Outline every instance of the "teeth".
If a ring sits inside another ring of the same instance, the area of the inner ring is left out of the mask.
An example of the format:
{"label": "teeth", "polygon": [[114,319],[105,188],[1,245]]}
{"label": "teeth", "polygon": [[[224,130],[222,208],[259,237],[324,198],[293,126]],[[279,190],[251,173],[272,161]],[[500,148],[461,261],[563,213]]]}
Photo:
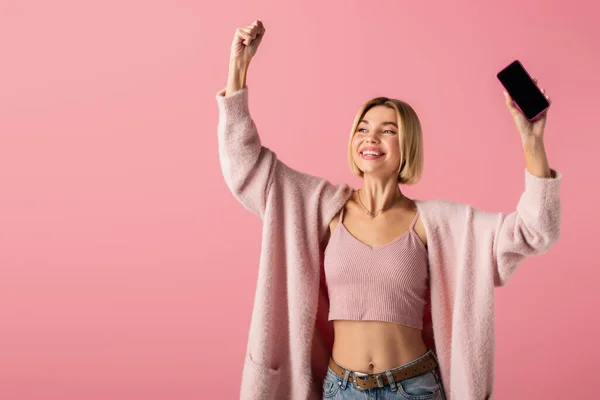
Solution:
{"label": "teeth", "polygon": [[363,154],[367,155],[371,155],[378,156],[383,154],[372,151],[363,151]]}

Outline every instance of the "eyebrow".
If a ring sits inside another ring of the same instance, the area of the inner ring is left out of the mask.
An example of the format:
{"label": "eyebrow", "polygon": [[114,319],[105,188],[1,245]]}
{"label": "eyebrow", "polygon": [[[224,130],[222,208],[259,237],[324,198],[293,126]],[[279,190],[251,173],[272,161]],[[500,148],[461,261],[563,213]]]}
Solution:
{"label": "eyebrow", "polygon": [[[398,128],[397,124],[395,122],[389,121],[385,121],[387,122],[383,122],[382,125],[392,125]],[[358,122],[360,123],[364,123],[369,124],[369,121],[363,119]]]}

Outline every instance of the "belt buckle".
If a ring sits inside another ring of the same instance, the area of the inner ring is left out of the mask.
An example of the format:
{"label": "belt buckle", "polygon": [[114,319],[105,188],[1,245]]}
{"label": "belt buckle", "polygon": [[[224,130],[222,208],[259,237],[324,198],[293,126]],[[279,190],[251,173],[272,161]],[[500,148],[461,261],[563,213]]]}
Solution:
{"label": "belt buckle", "polygon": [[370,375],[365,375],[359,376],[354,372],[352,373],[353,377],[353,382],[355,386],[358,390],[367,390],[365,389],[364,389],[357,384],[357,378],[363,381],[364,381],[368,380],[369,376]]}

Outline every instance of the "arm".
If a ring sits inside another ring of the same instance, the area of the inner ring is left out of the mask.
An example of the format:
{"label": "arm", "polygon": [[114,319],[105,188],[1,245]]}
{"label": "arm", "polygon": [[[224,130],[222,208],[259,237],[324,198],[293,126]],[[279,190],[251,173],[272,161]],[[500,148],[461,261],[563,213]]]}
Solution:
{"label": "arm", "polygon": [[495,214],[476,211],[477,218],[490,219],[495,226],[492,252],[495,268],[495,275],[494,282],[495,286],[503,286],[514,272],[521,261],[528,256],[535,256],[545,254],[558,240],[561,233],[561,219],[562,209],[559,194],[560,184],[562,180],[562,173],[550,169],[550,173],[554,178],[539,177],[534,175],[526,168],[525,173],[525,190],[521,197],[516,210],[510,214],[500,213]]}
{"label": "arm", "polygon": [[218,134],[219,159],[226,184],[234,196],[250,211],[262,217],[265,207],[268,188],[272,179],[277,157],[272,151],[262,145],[256,126],[249,112],[248,99],[248,88],[246,84],[246,76],[249,64],[231,61],[228,80],[226,89],[220,90],[216,97],[219,111]]}
{"label": "arm", "polygon": [[272,181],[273,173],[276,163],[276,157],[274,153],[262,145],[255,124],[250,115],[248,105],[248,89],[246,85],[246,78],[249,65],[257,50],[266,30],[261,21],[257,20],[248,26],[237,28],[232,43],[229,63],[228,78],[226,88],[217,93],[216,98],[219,111],[218,130],[218,142],[219,158],[223,174],[228,187],[236,198],[250,211],[262,217],[266,206],[267,192]]}
{"label": "arm", "polygon": [[265,30],[260,21],[255,21],[250,27],[237,29],[230,59],[227,87],[217,93],[216,98],[219,110],[218,135],[219,158],[226,184],[233,194],[247,209],[263,218],[270,200],[275,200],[280,204],[285,204],[287,212],[302,214],[308,224],[318,223],[320,239],[324,236],[329,222],[338,210],[340,205],[352,193],[352,188],[346,184],[334,185],[325,179],[294,170],[278,159],[274,152],[262,145],[256,125],[250,115],[248,104],[248,88],[245,83],[248,67],[254,53],[264,34]]}
{"label": "arm", "polygon": [[[525,179],[525,190],[517,206],[517,210],[510,214],[497,214],[495,228],[493,244],[493,253],[495,268],[494,286],[501,286],[505,284],[518,265],[525,257],[544,254],[558,241],[561,231],[561,205],[559,195],[560,184],[562,180],[562,174],[550,168],[547,157],[544,144],[544,134],[547,118],[547,111],[535,121],[528,121],[524,116],[514,105],[508,93],[504,92],[506,104],[514,121],[521,138],[526,162]],[[546,93],[544,88],[541,93]]]}

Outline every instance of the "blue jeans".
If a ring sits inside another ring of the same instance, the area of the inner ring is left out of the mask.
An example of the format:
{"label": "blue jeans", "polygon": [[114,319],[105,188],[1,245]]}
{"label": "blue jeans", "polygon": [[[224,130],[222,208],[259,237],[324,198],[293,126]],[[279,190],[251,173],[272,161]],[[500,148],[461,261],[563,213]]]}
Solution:
{"label": "blue jeans", "polygon": [[[356,400],[360,399],[395,400],[446,400],[440,374],[439,367],[414,377],[399,381],[392,384],[381,387],[370,389],[361,389],[356,386],[348,378],[351,370],[340,366],[346,370],[345,377],[341,378],[337,375],[329,367],[323,383],[323,399],[345,399]],[[431,353],[436,356],[430,349],[426,354],[404,365],[383,372],[393,382],[391,371],[414,364],[421,360]]]}

